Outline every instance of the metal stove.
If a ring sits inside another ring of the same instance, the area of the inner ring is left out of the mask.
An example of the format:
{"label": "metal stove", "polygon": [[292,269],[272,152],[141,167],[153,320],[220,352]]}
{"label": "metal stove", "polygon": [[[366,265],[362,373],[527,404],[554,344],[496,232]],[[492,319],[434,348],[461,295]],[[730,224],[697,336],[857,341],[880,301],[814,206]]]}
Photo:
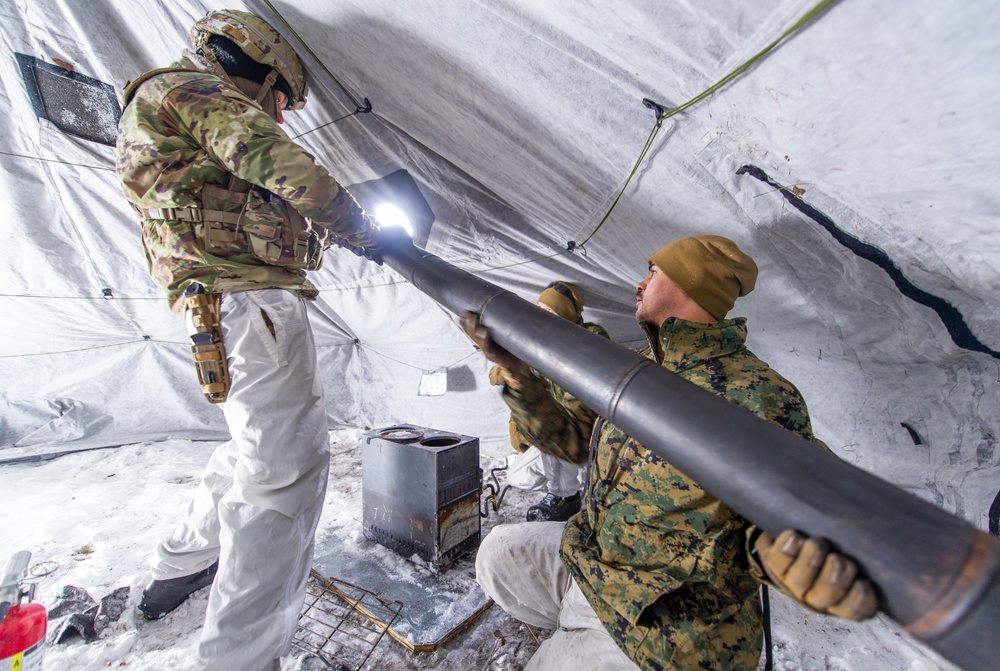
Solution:
{"label": "metal stove", "polygon": [[479,438],[401,423],[367,433],[362,449],[363,532],[366,537],[438,573],[446,572],[456,559],[478,548],[480,541],[480,497],[482,489],[482,474],[479,464]]}

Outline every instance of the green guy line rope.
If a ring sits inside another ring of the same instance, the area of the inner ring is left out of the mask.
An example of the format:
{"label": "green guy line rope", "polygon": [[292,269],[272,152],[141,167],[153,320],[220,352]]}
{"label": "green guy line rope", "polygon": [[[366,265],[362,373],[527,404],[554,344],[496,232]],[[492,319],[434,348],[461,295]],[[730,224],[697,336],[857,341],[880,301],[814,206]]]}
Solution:
{"label": "green guy line rope", "polygon": [[499,266],[494,266],[477,270],[469,270],[470,274],[478,274],[505,269],[549,259],[563,254],[570,253],[571,249],[565,249],[551,254],[539,256],[521,261]]}
{"label": "green guy line rope", "polygon": [[837,0],[822,0],[787,30],[760,51],[710,87],[681,105],[666,112],[662,106],[648,99],[643,101],[647,106],[655,109],[657,116],[650,134],[625,182],[607,211],[595,228],[582,243],[569,241],[565,250],[553,254],[540,256],[517,263],[481,269],[474,273],[484,273],[536,262],[580,249],[585,249],[585,245],[590,241],[607,221],[643,162],[665,120],[689,108],[713,94],[742,74],[772,51],[776,46],[799,30]]}
{"label": "green guy line rope", "polygon": [[291,139],[297,139],[316,131],[336,123],[357,114],[363,110],[355,110],[355,111],[325,123],[293,136],[291,136]]}
{"label": "green guy line rope", "polygon": [[[668,111],[659,113],[649,137],[625,183],[607,212],[589,236],[581,243],[569,242],[569,249],[581,248],[590,241],[607,220],[639,168],[661,126],[663,121],[689,108],[713,94],[745,72],[756,63],[762,59],[780,43],[798,31],[837,0],[822,0],[781,35],[741,65],[710,87],[681,105]],[[660,105],[650,102],[658,111],[664,109]]]}
{"label": "green guy line rope", "polygon": [[118,301],[164,301],[165,297],[145,297],[137,296],[133,297],[116,295],[112,296],[82,295],[52,295],[30,294],[16,294],[0,293],[0,298],[26,298],[48,300],[72,300],[105,301],[109,302]]}
{"label": "green guy line rope", "polygon": [[780,43],[800,29],[837,0],[821,0],[813,9],[808,12],[797,22],[767,46],[718,82],[687,102],[663,115],[659,120],[664,120],[684,110],[716,92],[751,67],[769,53]]}
{"label": "green guy line rope", "polygon": [[661,127],[662,122],[667,116],[658,116],[644,146],[631,171],[625,181],[622,187],[604,216],[595,228],[585,240],[578,244],[572,241],[569,242],[567,246],[568,251],[572,251],[584,248],[587,242],[589,242],[608,219],[618,203],[642,163]]}
{"label": "green guy line rope", "polygon": [[152,342],[159,344],[165,344],[182,346],[191,344],[163,340],[159,341],[155,341],[150,338],[145,338],[138,340],[126,340],[115,343],[111,343],[100,345],[49,352],[42,352],[23,354],[16,354],[10,355],[6,354],[0,355],[0,359],[9,359],[24,358],[85,352],[102,349],[117,348],[137,344]]}
{"label": "green guy line rope", "polygon": [[[583,242],[568,241],[566,249],[555,253],[536,257],[515,263],[472,271],[476,273],[484,273],[537,262],[581,249],[590,241],[607,221],[645,159],[664,121],[682,112],[715,93],[738,77],[771,52],[775,47],[802,28],[837,0],[821,0],[794,24],[769,44],[717,82],[686,102],[677,107],[667,111],[660,105],[650,100],[643,100],[644,104],[655,109],[657,116],[653,127],[632,169],[608,210],[594,229]],[[359,113],[371,111],[371,103],[366,99],[363,107],[347,88],[342,85],[339,81],[269,0],[262,1],[302,45],[306,51],[357,108],[351,113],[295,136],[298,138]]]}

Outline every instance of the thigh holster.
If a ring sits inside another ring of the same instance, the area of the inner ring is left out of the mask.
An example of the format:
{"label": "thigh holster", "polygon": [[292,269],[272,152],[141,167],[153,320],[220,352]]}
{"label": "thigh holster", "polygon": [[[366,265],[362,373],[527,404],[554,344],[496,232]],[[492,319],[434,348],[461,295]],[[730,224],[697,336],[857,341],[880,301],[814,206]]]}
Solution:
{"label": "thigh holster", "polygon": [[186,309],[185,317],[192,342],[192,350],[200,387],[210,403],[221,403],[226,400],[230,386],[230,379],[225,349],[222,336],[220,317],[221,293],[206,294],[203,286],[197,283],[193,283],[187,287],[184,296]]}

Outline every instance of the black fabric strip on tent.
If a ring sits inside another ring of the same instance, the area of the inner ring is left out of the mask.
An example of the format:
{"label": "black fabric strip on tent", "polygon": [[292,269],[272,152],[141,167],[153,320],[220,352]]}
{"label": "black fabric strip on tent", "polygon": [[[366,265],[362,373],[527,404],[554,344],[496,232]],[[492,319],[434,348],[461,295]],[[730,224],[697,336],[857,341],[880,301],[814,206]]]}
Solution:
{"label": "black fabric strip on tent", "polygon": [[794,194],[793,190],[773,180],[761,168],[751,165],[746,165],[737,170],[737,175],[747,174],[777,189],[792,206],[827,230],[839,243],[859,256],[881,267],[891,278],[901,293],[912,300],[932,309],[938,314],[954,343],[961,348],[990,355],[1000,360],[1000,353],[991,349],[982,343],[970,330],[959,310],[944,299],[926,292],[913,284],[902,272],[883,250],[864,242],[842,230],[825,214]]}

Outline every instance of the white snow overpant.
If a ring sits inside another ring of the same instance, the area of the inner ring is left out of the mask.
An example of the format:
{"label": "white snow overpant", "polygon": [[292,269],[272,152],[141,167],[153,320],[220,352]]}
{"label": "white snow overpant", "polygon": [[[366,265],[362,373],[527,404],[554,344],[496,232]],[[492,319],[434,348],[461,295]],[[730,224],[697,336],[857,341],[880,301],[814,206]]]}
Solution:
{"label": "white snow overpant", "polygon": [[510,615],[532,626],[555,630],[552,636],[544,641],[525,667],[524,671],[581,671],[587,669],[600,669],[604,671],[634,671],[638,668],[620,649],[605,629],[594,611],[560,559],[559,549],[565,522],[531,522],[497,526],[482,540],[476,559],[477,580],[487,594]]}
{"label": "white snow overpant", "polygon": [[195,668],[216,671],[259,671],[275,668],[275,660],[288,652],[302,604],[312,558],[314,535],[326,490],[329,464],[329,437],[322,383],[318,375],[315,348],[304,301],[288,290],[272,289],[224,294],[221,309],[222,328],[232,383],[227,401],[222,406],[232,439],[215,449],[189,509],[171,538],[159,544],[153,566],[154,578],[169,579],[197,572],[219,559],[219,568],[212,587]]}
{"label": "white snow overpant", "polygon": [[569,497],[580,491],[582,485],[581,481],[585,468],[542,452],[536,446],[531,446],[524,452],[508,457],[507,482],[513,487],[528,491],[540,491],[560,497]]}

